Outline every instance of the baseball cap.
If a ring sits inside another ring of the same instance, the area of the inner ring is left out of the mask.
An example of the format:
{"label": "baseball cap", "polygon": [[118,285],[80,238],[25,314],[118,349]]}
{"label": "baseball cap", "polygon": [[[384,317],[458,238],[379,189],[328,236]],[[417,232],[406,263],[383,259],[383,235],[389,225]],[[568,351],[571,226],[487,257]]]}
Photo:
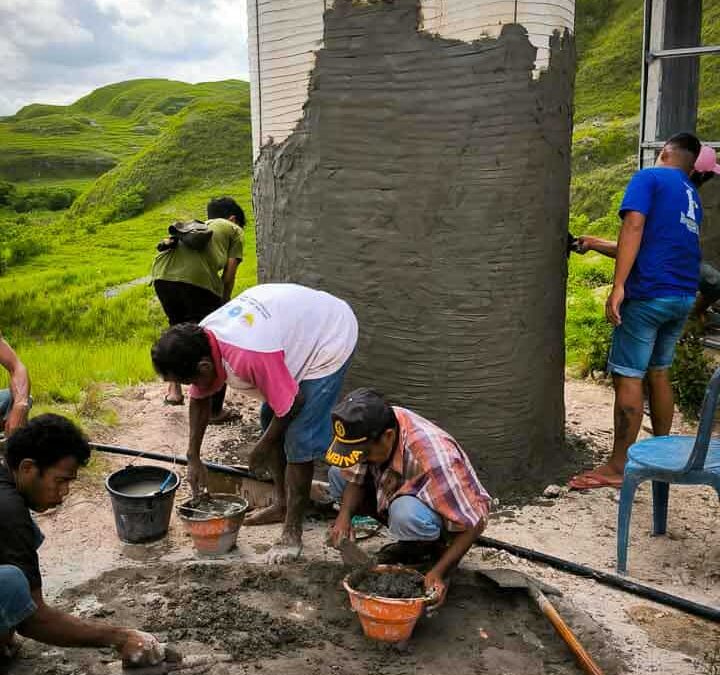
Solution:
{"label": "baseball cap", "polygon": [[363,445],[376,439],[388,427],[389,407],[380,393],[368,388],[360,388],[351,392],[339,403],[334,407],[331,414],[334,438],[326,453],[326,463],[342,468],[352,467],[360,461],[364,453]]}
{"label": "baseball cap", "polygon": [[706,145],[702,145],[700,152],[694,165],[694,170],[702,173],[711,172],[716,174],[720,174],[720,166],[717,162],[717,158],[716,151],[710,146]]}

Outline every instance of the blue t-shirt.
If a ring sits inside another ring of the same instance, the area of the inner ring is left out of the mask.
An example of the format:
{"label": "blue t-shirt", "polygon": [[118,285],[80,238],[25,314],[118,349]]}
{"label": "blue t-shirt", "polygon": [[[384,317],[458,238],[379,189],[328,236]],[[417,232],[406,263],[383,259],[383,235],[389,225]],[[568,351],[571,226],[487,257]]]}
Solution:
{"label": "blue t-shirt", "polygon": [[702,220],[703,212],[698,193],[684,172],[676,168],[656,167],[637,171],[628,185],[619,211],[621,219],[628,210],[643,213],[646,218],[641,244],[637,258],[625,284],[625,297],[629,299],[647,299],[683,295],[695,295],[698,286],[701,256],[699,241],[699,228]]}

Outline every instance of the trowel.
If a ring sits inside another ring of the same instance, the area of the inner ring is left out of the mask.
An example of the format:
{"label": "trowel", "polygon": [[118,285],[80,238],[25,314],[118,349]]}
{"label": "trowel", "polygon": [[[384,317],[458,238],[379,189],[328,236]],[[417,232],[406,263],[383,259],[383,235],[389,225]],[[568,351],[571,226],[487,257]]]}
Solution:
{"label": "trowel", "polygon": [[588,653],[548,599],[545,594],[562,595],[561,591],[519,571],[506,568],[478,569],[479,574],[489,579],[501,588],[525,590],[535,602],[541,611],[549,620],[557,632],[573,653],[583,671],[590,675],[604,675],[603,672]]}
{"label": "trowel", "polygon": [[344,564],[353,567],[372,567],[375,563],[375,559],[367,553],[357,544],[351,538],[343,538],[338,547]]}

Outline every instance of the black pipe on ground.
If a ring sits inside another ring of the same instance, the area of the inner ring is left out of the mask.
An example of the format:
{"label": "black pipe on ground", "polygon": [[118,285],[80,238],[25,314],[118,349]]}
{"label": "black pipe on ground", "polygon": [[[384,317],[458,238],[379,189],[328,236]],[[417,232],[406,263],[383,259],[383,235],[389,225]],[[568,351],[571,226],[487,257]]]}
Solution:
{"label": "black pipe on ground", "polygon": [[[537,551],[481,535],[474,544],[483,547],[504,550],[518,557],[534,562],[546,564],[556,569],[584,578],[593,579],[598,582],[673,608],[678,609],[714,622],[720,622],[720,609],[708,606],[637,583],[623,577]],[[184,458],[175,458],[162,454],[135,450],[119,446],[89,443],[93,449],[111,454],[139,457],[186,466],[188,461]],[[211,471],[239,478],[245,478],[267,482],[272,481],[258,478],[246,467],[232,467],[205,461],[205,466]]]}
{"label": "black pipe on ground", "polygon": [[[173,457],[162,454],[150,452],[146,452],[118,446],[95,443],[89,443],[92,449],[107,453],[112,454],[143,458],[186,466],[188,461],[185,458]],[[263,482],[271,482],[270,480],[256,477],[247,467],[232,467],[211,462],[204,462],[207,470],[239,478],[245,478]]]}
{"label": "black pipe on ground", "polygon": [[621,576],[594,569],[587,566],[569,561],[547,554],[484,536],[480,536],[476,541],[477,546],[493,548],[506,551],[518,557],[535,562],[542,563],[577,576],[596,580],[601,583],[667,606],[672,607],[714,622],[720,622],[720,609],[700,604],[681,597],[672,595],[663,591],[637,583]]}

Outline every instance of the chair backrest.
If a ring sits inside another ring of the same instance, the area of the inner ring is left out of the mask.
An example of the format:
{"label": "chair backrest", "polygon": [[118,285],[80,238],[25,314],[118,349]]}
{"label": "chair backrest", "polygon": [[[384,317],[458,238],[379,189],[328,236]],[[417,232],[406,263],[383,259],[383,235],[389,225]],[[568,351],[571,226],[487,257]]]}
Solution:
{"label": "chair backrest", "polygon": [[704,468],[713,426],[719,395],[720,397],[720,367],[713,374],[707,386],[702,405],[698,430],[694,446],[685,469],[687,471],[700,469]]}

